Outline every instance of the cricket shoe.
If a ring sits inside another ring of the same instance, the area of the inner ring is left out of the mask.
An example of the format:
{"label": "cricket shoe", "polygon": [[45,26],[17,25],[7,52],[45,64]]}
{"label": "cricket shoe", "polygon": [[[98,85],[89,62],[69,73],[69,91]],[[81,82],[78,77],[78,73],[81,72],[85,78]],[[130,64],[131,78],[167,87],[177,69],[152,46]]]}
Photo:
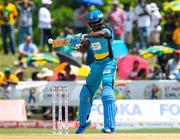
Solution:
{"label": "cricket shoe", "polygon": [[81,124],[77,130],[76,130],[75,134],[80,134],[84,133],[84,132],[86,129],[87,128],[91,125],[91,121],[86,121],[86,122],[85,126],[81,126]]}
{"label": "cricket shoe", "polygon": [[102,133],[106,133],[109,134],[114,133],[114,129],[111,129],[106,127],[101,130]]}

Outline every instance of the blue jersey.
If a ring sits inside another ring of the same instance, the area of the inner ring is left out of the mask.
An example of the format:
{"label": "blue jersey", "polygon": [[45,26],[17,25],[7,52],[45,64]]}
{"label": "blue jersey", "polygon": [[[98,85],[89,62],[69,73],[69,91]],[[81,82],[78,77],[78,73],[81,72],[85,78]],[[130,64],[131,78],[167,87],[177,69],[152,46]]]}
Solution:
{"label": "blue jersey", "polygon": [[107,28],[102,29],[105,30],[110,34],[108,35],[112,37],[108,38],[89,38],[88,40],[90,43],[93,49],[95,59],[98,60],[104,59],[105,58],[111,55],[112,51],[112,48],[111,48],[113,40],[113,34],[111,30]]}

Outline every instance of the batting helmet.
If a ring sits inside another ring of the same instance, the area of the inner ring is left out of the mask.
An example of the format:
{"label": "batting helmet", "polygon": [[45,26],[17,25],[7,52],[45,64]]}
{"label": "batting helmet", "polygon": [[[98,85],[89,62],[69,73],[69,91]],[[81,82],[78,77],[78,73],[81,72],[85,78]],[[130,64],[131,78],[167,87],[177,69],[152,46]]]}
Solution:
{"label": "batting helmet", "polygon": [[104,17],[103,13],[99,10],[94,10],[90,12],[89,15],[88,23],[90,27],[91,27],[93,31],[98,31],[103,29],[104,27]]}

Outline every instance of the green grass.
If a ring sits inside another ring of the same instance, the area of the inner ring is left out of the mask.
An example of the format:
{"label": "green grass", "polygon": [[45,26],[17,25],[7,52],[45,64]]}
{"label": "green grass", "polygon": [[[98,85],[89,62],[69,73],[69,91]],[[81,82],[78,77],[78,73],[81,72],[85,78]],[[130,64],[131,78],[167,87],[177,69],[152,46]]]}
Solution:
{"label": "green grass", "polygon": [[[37,129],[39,128],[35,129],[31,128],[26,129],[20,128],[12,129],[14,128],[1,128],[0,130],[0,134],[52,134],[52,129]],[[176,129],[172,128],[174,129],[142,129],[126,130],[117,130],[116,133],[180,133],[180,129]],[[93,134],[100,133],[100,130],[92,129],[87,129],[85,133],[89,134]],[[73,129],[72,128],[69,132],[70,134],[74,134],[75,130]]]}
{"label": "green grass", "polygon": [[[1,128],[0,130],[0,134],[52,134],[52,129],[45,129],[35,128],[37,129],[33,128],[23,128],[25,129],[21,128],[15,128],[17,129],[9,128]],[[96,133],[100,132],[100,130],[90,129],[91,130],[87,130],[86,133]],[[75,129],[70,129],[69,132],[70,134],[74,134],[75,133]],[[64,131],[63,132],[64,134]]]}

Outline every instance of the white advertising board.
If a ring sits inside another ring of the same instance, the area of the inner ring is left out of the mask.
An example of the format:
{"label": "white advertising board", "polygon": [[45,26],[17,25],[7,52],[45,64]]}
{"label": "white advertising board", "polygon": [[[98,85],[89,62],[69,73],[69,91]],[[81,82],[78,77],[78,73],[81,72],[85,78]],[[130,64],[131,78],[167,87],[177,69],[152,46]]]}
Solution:
{"label": "white advertising board", "polygon": [[[117,102],[116,100],[117,110],[118,108],[116,115],[116,122],[118,127],[129,128],[159,128],[159,127],[163,128],[170,127],[174,127],[179,128],[180,126],[180,104],[179,100],[121,100],[123,101],[118,100]],[[97,122],[101,127],[103,123],[103,106],[101,100],[97,100],[93,102],[93,104],[90,116],[90,120],[93,122]]]}
{"label": "white advertising board", "polygon": [[[85,82],[86,81],[72,81],[60,82],[32,81],[28,81],[26,82],[20,82],[17,86],[11,87],[7,89],[0,88],[0,99],[23,99],[26,101],[26,105],[33,106],[51,106],[52,104],[52,89],[55,87],[63,86],[67,86],[69,91],[69,105],[72,106],[78,106],[79,102],[79,96],[82,86]],[[166,80],[154,81],[156,80],[149,80],[143,81],[139,80],[141,81],[116,81],[115,83],[114,92],[116,96],[117,100],[142,99],[180,99],[180,82],[176,81]],[[95,98],[101,98],[98,96],[102,93],[102,88],[100,87],[95,95]]]}

